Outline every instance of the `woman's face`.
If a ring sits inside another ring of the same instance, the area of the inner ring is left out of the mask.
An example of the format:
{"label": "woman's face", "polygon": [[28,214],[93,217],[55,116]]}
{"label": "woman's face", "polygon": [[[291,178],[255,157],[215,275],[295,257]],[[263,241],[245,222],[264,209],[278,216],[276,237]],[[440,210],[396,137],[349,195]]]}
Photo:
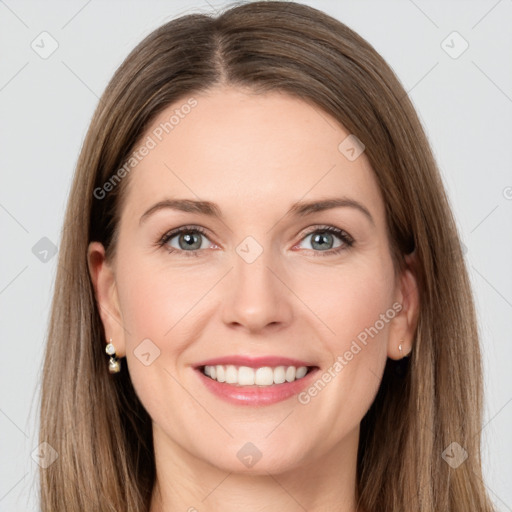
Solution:
{"label": "woman's face", "polygon": [[[232,88],[219,88],[177,102],[162,112],[147,131],[139,148],[140,162],[131,170],[121,217],[115,261],[105,262],[100,244],[91,243],[90,260],[107,336],[112,338],[118,356],[125,356],[134,388],[153,421],[155,450],[184,456],[231,471],[260,473],[282,471],[338,453],[357,443],[359,423],[376,395],[387,357],[398,358],[401,338],[404,356],[410,350],[414,289],[411,273],[395,276],[387,234],[383,200],[364,151],[336,121],[318,108],[278,91],[259,95]],[[215,368],[215,377],[232,383],[214,381],[201,370],[209,361]],[[315,367],[304,377],[295,374],[289,367]],[[339,201],[333,208],[325,201]],[[171,233],[185,227],[185,233]]]}

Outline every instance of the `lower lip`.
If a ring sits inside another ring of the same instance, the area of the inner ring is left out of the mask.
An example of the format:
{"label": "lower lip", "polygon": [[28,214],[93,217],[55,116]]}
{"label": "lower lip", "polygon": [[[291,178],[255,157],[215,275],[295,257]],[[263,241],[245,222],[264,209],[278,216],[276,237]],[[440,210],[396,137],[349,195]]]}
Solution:
{"label": "lower lip", "polygon": [[260,386],[256,385],[248,386],[237,386],[232,384],[222,383],[212,379],[204,374],[200,369],[196,369],[202,382],[211,392],[220,398],[232,404],[253,406],[270,405],[287,399],[298,394],[305,388],[310,385],[319,368],[313,368],[307,375],[300,379],[291,382],[287,382],[280,384],[275,384],[268,386]]}

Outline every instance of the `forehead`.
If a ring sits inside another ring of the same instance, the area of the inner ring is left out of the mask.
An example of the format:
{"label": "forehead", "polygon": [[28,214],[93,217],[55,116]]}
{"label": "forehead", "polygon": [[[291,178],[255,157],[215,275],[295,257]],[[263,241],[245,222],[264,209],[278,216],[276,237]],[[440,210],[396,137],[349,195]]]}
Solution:
{"label": "forehead", "polygon": [[335,196],[348,196],[364,202],[378,219],[383,213],[383,204],[375,177],[364,152],[357,158],[344,150],[353,137],[338,122],[316,106],[295,97],[276,91],[260,94],[233,88],[224,87],[185,97],[169,106],[157,116],[142,138],[138,147],[145,144],[149,149],[131,173],[126,201],[138,211],[159,200],[178,197],[209,200],[218,203],[225,215],[235,217],[279,213],[296,201]]}

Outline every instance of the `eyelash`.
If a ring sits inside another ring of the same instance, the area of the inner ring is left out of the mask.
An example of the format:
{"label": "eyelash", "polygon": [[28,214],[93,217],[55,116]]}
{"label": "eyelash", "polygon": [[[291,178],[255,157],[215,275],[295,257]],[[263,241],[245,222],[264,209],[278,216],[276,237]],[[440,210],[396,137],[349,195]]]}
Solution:
{"label": "eyelash", "polygon": [[[303,238],[316,233],[331,233],[336,235],[344,244],[339,247],[323,251],[316,251],[312,249],[314,256],[329,256],[337,254],[352,247],[356,241],[345,231],[331,226],[320,226],[305,234]],[[185,233],[199,233],[208,239],[208,234],[203,228],[196,226],[185,226],[168,232],[161,237],[157,243],[158,246],[164,248],[169,241],[177,235]],[[187,257],[198,257],[200,250],[186,251],[174,248],[166,248],[169,253],[181,252]]]}

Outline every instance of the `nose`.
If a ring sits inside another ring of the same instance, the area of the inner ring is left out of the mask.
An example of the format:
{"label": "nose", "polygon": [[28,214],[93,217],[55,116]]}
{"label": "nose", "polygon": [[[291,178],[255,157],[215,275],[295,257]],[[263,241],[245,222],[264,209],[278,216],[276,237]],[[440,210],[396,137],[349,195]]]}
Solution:
{"label": "nose", "polygon": [[242,329],[248,332],[255,333],[267,330],[279,330],[290,324],[293,317],[293,294],[287,284],[288,279],[283,265],[270,251],[265,250],[253,261],[236,253],[233,259],[233,268],[225,284],[225,291],[222,314],[224,323],[232,328]]}

